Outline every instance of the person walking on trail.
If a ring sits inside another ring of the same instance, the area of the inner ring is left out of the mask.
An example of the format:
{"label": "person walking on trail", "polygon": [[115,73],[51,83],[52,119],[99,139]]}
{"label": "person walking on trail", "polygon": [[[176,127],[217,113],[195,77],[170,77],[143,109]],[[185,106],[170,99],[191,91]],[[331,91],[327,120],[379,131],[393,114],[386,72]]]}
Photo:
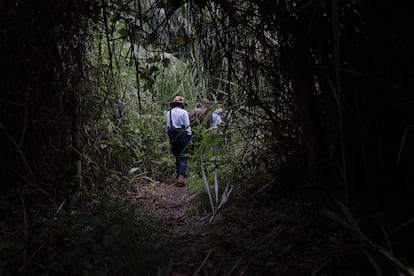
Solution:
{"label": "person walking on trail", "polygon": [[207,130],[209,134],[210,138],[212,142],[211,147],[213,155],[216,155],[220,149],[221,149],[225,142],[225,138],[224,137],[222,128],[219,126],[223,124],[223,116],[224,108],[223,104],[218,104],[214,110],[209,117],[208,121],[207,122]]}
{"label": "person walking on trail", "polygon": [[187,104],[182,96],[176,96],[170,104],[171,109],[167,112],[166,119],[166,128],[170,143],[172,152],[175,157],[176,163],[176,172],[177,184],[180,186],[186,186],[186,180],[185,178],[186,174],[189,150],[189,145],[191,141],[192,132],[191,129],[189,115],[185,108]]}
{"label": "person walking on trail", "polygon": [[194,109],[189,112],[189,115],[193,133],[193,147],[192,149],[196,151],[200,146],[202,142],[202,137],[204,132],[207,128],[207,124],[209,113],[210,106],[210,102],[207,98],[203,98],[200,103]]}
{"label": "person walking on trail", "polygon": [[207,122],[207,127],[208,129],[213,128],[217,128],[218,125],[222,123],[222,122],[223,105],[219,104],[216,108],[211,114]]}

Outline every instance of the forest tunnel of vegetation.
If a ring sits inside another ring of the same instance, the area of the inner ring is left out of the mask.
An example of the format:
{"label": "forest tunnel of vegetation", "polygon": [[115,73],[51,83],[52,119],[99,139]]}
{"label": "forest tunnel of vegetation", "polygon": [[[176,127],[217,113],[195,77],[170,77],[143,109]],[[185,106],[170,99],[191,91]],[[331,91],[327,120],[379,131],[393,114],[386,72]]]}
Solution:
{"label": "forest tunnel of vegetation", "polygon": [[[190,187],[199,193],[199,209],[214,210],[218,223],[211,225],[211,233],[232,232],[245,242],[236,249],[248,257],[229,264],[223,260],[221,274],[233,275],[414,275],[413,232],[414,161],[413,149],[414,113],[414,41],[406,27],[414,23],[414,4],[407,0],[391,4],[370,0],[273,1],[269,0],[234,1],[134,0],[72,0],[0,1],[0,64],[3,69],[0,84],[0,170],[1,174],[0,271],[2,275],[96,275],[168,275],[171,241],[160,238],[163,221],[140,210],[139,202],[131,203],[126,196],[131,190],[168,183],[173,175],[174,163],[165,132],[165,114],[174,95],[183,95],[192,108],[203,98],[225,106],[225,118],[219,138],[194,127],[195,135],[205,136],[190,160]],[[226,140],[214,163],[200,164],[200,148],[214,146],[218,139]],[[207,198],[216,191],[203,190],[206,183],[219,184],[220,200],[227,201],[225,207]],[[266,241],[256,244],[253,236],[265,234]],[[199,173],[201,169],[208,174],[204,179]]]}

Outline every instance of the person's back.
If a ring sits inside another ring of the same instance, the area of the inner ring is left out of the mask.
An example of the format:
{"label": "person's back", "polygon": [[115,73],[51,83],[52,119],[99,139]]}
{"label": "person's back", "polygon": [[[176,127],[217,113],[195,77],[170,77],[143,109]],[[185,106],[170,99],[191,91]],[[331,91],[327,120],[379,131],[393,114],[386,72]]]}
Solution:
{"label": "person's back", "polygon": [[189,151],[188,146],[191,140],[192,132],[188,112],[184,109],[187,104],[182,96],[176,96],[174,100],[170,103],[171,109],[167,112],[166,117],[166,129],[170,142],[172,152],[175,157],[176,161],[176,173],[177,183],[181,186],[185,185],[186,183],[185,179],[187,166],[188,156]]}
{"label": "person's back", "polygon": [[221,118],[223,111],[223,107],[220,103],[220,105],[218,105],[216,109],[211,113],[207,122],[207,128],[215,128],[222,122],[222,118]]}

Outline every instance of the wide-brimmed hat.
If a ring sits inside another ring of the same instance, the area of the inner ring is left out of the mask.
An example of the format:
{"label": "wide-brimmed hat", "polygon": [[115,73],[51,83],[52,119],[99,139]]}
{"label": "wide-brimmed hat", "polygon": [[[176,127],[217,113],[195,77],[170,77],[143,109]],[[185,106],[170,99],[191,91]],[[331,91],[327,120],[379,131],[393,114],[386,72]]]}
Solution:
{"label": "wide-brimmed hat", "polygon": [[176,96],[172,102],[170,102],[170,106],[174,106],[178,104],[184,104],[182,105],[187,106],[187,104],[184,99],[184,97],[180,96]]}

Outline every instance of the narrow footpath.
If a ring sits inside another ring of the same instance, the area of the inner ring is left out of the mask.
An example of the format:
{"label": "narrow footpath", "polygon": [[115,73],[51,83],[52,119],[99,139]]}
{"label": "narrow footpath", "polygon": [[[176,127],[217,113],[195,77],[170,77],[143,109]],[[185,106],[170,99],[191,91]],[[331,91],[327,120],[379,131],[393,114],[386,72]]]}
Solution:
{"label": "narrow footpath", "polygon": [[[309,205],[305,205],[281,199],[273,203],[260,198],[244,202],[240,201],[235,209],[228,205],[210,222],[211,212],[200,213],[196,208],[200,199],[192,189],[185,187],[178,187],[171,183],[152,183],[137,186],[131,197],[149,213],[153,214],[164,222],[166,240],[174,241],[174,247],[171,252],[174,257],[168,270],[158,275],[172,276],[203,275],[252,275],[303,276],[314,275],[326,265],[326,252],[318,247],[323,244],[314,243],[322,234],[313,232],[311,209]],[[320,273],[319,275],[332,275]]]}
{"label": "narrow footpath", "polygon": [[188,275],[192,275],[198,271],[202,271],[204,266],[209,264],[208,257],[210,250],[208,246],[203,240],[207,232],[206,228],[211,215],[207,213],[201,214],[195,214],[192,201],[196,194],[187,187],[181,187],[168,183],[169,184],[161,183],[162,184],[147,185],[140,188],[134,195],[135,199],[140,201],[146,209],[167,223],[167,233],[165,233],[167,237],[172,237],[179,242],[178,255],[182,257],[178,260],[174,260],[169,275],[173,276]]}

